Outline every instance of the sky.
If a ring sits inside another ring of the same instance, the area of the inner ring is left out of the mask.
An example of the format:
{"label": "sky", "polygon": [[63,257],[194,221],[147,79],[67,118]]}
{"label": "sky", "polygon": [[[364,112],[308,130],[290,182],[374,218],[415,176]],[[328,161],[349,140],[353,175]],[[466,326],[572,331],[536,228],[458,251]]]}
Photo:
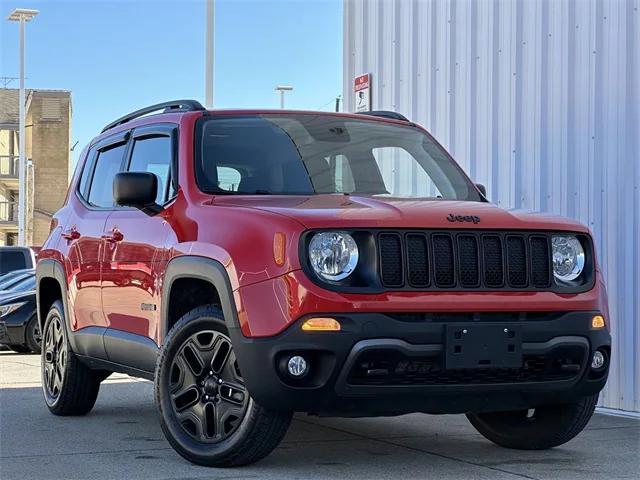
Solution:
{"label": "sky", "polygon": [[[19,73],[19,24],[5,20],[16,7],[36,9],[41,12],[26,28],[26,88],[71,90],[73,106],[72,143],[79,142],[71,155],[74,165],[82,148],[108,123],[118,117],[144,106],[173,99],[192,98],[205,103],[204,67],[205,0],[44,0],[0,0],[0,77],[17,77]],[[279,84],[294,85],[294,91],[286,94],[286,108],[330,110],[334,108],[335,97],[342,93],[342,0],[216,0],[215,31],[215,85],[214,104],[216,108],[279,108],[279,95],[273,88]],[[18,89],[19,83],[16,79],[7,86]]]}

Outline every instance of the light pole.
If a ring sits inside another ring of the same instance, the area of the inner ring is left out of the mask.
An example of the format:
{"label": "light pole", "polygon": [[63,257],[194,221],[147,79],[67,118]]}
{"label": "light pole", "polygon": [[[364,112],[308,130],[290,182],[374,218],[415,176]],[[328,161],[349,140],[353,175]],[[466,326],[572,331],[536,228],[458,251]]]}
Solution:
{"label": "light pole", "polygon": [[8,20],[19,22],[20,26],[20,78],[19,101],[19,190],[18,219],[18,245],[25,246],[26,242],[26,167],[25,148],[26,143],[25,138],[26,109],[25,88],[24,82],[25,78],[25,23],[31,21],[39,12],[38,10],[24,9],[17,8],[9,15]]}
{"label": "light pole", "polygon": [[206,14],[205,59],[205,99],[206,108],[213,109],[214,91],[214,25],[215,11],[214,0],[207,0],[206,7]]}
{"label": "light pole", "polygon": [[275,90],[280,92],[280,108],[284,110],[284,95],[286,91],[292,91],[294,87],[290,86],[286,86],[280,85],[281,86],[276,86]]}

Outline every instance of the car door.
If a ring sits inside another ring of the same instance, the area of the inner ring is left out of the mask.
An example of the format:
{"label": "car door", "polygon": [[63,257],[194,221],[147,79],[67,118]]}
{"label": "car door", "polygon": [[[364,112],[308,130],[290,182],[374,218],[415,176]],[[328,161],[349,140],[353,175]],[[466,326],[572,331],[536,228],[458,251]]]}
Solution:
{"label": "car door", "polygon": [[108,138],[97,143],[89,150],[77,188],[71,195],[69,203],[70,213],[63,230],[60,249],[66,258],[68,280],[69,303],[72,314],[70,320],[72,330],[81,332],[94,340],[81,343],[89,350],[77,353],[82,353],[98,357],[105,357],[102,336],[107,324],[102,308],[101,285],[101,268],[104,252],[104,238],[106,221],[113,208],[112,194],[110,186],[116,173],[123,168],[127,144],[128,134],[122,133]]}
{"label": "car door", "polygon": [[[156,346],[160,340],[160,281],[168,256],[163,246],[171,228],[162,214],[150,216],[134,208],[117,208],[108,219],[102,279],[102,293],[103,309],[109,328],[105,335],[105,347],[111,361],[131,364],[130,348],[133,342],[139,351],[149,352],[149,355],[133,359],[141,363],[132,366],[145,370],[154,368]],[[172,171],[176,159],[177,145],[177,126],[162,124],[136,128],[132,133],[128,159],[128,170],[154,173],[158,180],[158,192],[156,203],[165,206],[175,198],[176,184]]]}

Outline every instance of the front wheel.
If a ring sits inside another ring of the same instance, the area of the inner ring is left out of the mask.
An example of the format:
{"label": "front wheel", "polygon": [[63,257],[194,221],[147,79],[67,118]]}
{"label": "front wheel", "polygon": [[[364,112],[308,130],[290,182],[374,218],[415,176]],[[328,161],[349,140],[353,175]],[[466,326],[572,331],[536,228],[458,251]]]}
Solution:
{"label": "front wheel", "polygon": [[36,315],[34,315],[27,324],[25,331],[25,343],[28,349],[32,352],[37,354],[41,354],[41,347],[42,337],[39,323]]}
{"label": "front wheel", "polygon": [[489,440],[503,447],[524,450],[535,450],[548,449],[564,444],[580,433],[585,427],[593,415],[598,398],[598,393],[592,396],[585,397],[574,403],[545,406],[527,410],[474,414],[468,414],[467,417],[476,430]]}
{"label": "front wheel", "polygon": [[208,305],[193,310],[180,319],[167,335],[157,362],[155,378],[155,396],[162,429],[168,441],[179,454],[191,462],[206,466],[225,467],[238,466],[253,463],[267,456],[283,439],[291,420],[292,413],[267,410],[256,403],[247,391],[224,321],[222,312],[214,306]]}

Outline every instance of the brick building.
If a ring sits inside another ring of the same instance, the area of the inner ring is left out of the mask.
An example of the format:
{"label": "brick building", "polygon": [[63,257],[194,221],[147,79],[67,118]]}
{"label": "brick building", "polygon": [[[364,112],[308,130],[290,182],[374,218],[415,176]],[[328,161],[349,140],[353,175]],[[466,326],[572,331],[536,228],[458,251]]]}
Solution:
{"label": "brick building", "polygon": [[[49,230],[51,216],[63,203],[70,177],[71,96],[69,91],[51,90],[26,90],[26,116],[27,200],[26,241],[27,245],[40,246],[46,240]],[[0,245],[8,245],[17,243],[18,231],[18,172],[19,138],[19,90],[6,88],[0,90]]]}

